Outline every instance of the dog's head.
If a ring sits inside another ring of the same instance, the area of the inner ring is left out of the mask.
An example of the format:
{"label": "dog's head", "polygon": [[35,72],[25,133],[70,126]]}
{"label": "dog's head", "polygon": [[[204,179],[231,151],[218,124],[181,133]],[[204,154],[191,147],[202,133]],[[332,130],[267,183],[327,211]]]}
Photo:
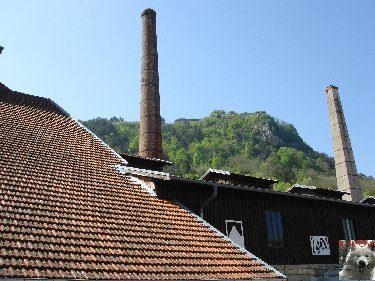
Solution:
{"label": "dog's head", "polygon": [[346,263],[347,265],[351,265],[352,269],[357,270],[360,272],[358,273],[364,274],[374,269],[375,265],[375,256],[374,245],[354,245],[350,250],[348,254],[346,259]]}

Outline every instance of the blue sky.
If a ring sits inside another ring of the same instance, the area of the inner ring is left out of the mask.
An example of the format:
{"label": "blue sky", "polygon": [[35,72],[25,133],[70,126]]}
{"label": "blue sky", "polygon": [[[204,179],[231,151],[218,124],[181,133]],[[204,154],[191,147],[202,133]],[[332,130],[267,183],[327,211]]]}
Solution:
{"label": "blue sky", "polygon": [[139,120],[141,48],[141,10],[152,7],[157,13],[157,24],[161,104],[162,115],[169,123],[178,118],[202,118],[217,109],[240,112],[265,111],[277,118],[295,125],[303,139],[316,150],[333,155],[326,100],[324,89],[329,83],[338,86],[357,164],[358,171],[370,175],[375,175],[373,138],[375,140],[375,78],[375,1],[288,1],[271,0],[259,1],[216,1],[181,0],[177,1],[66,0],[62,1],[36,0],[32,1],[0,0],[0,45],[6,47],[0,57],[0,81],[12,89],[30,94],[51,98],[77,119],[85,120],[96,117],[122,117],[129,121]]}

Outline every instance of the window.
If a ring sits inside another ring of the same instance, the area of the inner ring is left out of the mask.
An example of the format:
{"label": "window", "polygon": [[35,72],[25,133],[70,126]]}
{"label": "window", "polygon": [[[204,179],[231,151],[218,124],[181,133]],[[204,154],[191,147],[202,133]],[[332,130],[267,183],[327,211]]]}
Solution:
{"label": "window", "polygon": [[270,245],[273,246],[283,246],[284,244],[284,237],[283,230],[281,213],[278,211],[272,211],[266,210],[265,213],[266,217],[267,231],[268,240]]}
{"label": "window", "polygon": [[342,223],[344,234],[344,239],[347,240],[356,240],[356,237],[353,222],[351,219],[342,219]]}

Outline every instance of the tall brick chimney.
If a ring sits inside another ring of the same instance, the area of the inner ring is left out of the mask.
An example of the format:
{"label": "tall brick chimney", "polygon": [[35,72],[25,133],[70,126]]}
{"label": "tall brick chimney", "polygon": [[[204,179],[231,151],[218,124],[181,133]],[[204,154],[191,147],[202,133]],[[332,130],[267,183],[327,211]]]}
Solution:
{"label": "tall brick chimney", "polygon": [[328,105],[331,129],[332,131],[332,139],[334,150],[334,157],[338,190],[350,193],[350,195],[344,195],[342,199],[350,201],[359,202],[363,197],[360,185],[353,154],[348,132],[338,91],[338,87],[330,85],[325,89],[328,100]]}
{"label": "tall brick chimney", "polygon": [[162,159],[162,143],[161,128],[160,105],[159,85],[158,62],[157,44],[156,25],[156,12],[151,9],[146,9],[141,13],[142,21],[142,58],[141,81],[140,123],[139,156]]}

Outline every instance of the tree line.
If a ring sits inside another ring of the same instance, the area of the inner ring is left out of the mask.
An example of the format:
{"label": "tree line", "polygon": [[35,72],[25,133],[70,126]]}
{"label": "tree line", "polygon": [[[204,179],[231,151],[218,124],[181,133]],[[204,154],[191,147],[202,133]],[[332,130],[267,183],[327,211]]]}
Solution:
{"label": "tree line", "polygon": [[[293,125],[277,119],[264,112],[244,113],[226,112],[222,110],[215,110],[207,117],[200,119],[190,119],[180,118],[171,123],[162,122],[163,148],[164,159],[172,161],[173,165],[166,168],[166,172],[188,178],[197,179],[209,168],[220,169],[242,174],[275,179],[280,182],[273,188],[280,190],[284,190],[296,183],[331,189],[337,189],[333,159],[326,154],[315,151],[304,142]],[[114,117],[109,119],[103,118],[97,118],[80,122],[94,133],[117,152],[121,153],[138,154],[139,122],[127,122],[122,118]],[[375,195],[375,182],[374,177],[360,176],[361,185],[366,195]]]}

